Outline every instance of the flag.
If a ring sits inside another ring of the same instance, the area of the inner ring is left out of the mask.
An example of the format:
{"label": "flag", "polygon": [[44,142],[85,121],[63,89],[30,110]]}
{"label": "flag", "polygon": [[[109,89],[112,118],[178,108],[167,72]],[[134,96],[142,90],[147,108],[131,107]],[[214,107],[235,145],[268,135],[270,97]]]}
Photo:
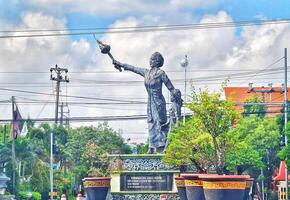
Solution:
{"label": "flag", "polygon": [[25,121],[24,123],[21,131],[20,134],[21,137],[26,137],[26,136],[28,132],[27,122]]}
{"label": "flag", "polygon": [[16,139],[18,135],[20,135],[20,121],[22,118],[17,105],[15,103],[15,110],[13,112],[13,130],[12,135],[13,133],[13,138]]}

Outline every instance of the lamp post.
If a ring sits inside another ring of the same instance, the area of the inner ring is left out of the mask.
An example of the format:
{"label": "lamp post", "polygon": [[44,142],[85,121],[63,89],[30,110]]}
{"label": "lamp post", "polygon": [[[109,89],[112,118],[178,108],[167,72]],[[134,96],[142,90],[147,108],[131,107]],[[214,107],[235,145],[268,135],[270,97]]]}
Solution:
{"label": "lamp post", "polygon": [[183,110],[184,108],[183,113],[183,123],[185,123],[185,108],[186,98],[187,94],[186,96],[187,82],[187,73],[188,59],[186,54],[184,60],[183,58],[180,64],[182,65],[180,66],[184,68],[184,105]]}

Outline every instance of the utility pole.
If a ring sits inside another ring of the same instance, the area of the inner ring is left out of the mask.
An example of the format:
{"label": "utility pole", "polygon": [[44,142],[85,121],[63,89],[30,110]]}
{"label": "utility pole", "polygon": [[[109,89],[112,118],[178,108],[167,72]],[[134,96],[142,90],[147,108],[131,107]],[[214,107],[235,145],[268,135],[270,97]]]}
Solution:
{"label": "utility pole", "polygon": [[[267,85],[270,86],[266,89],[263,85],[260,89],[253,88],[253,83],[249,83],[248,93],[261,93],[262,97],[262,102],[265,103],[265,93],[269,94],[274,93],[282,93],[284,92],[283,88],[280,90],[274,90],[274,88],[273,88],[271,83]],[[265,198],[265,186],[263,178],[261,182],[262,188],[261,186],[262,194],[262,200],[266,199]],[[263,168],[259,169],[261,170],[261,176],[264,177],[264,175]]]}
{"label": "utility pole", "polygon": [[15,114],[15,98],[13,95],[11,99],[12,105],[12,125],[11,130],[12,128],[11,132],[12,131],[11,133],[12,137],[12,181],[13,191],[13,195],[16,195],[16,176],[15,172],[16,168],[15,170],[16,161],[15,146],[14,128]]}
{"label": "utility pole", "polygon": [[63,101],[60,105],[60,124],[64,125],[67,128],[69,128],[69,120],[70,110],[67,103],[63,103]]}
{"label": "utility pole", "polygon": [[248,91],[246,92],[251,93],[261,93],[262,97],[262,102],[265,103],[265,93],[269,94],[274,93],[279,93],[283,94],[284,92],[284,84],[282,84],[282,86],[281,90],[279,89],[275,89],[273,88],[273,84],[271,83],[268,84],[268,88],[266,88],[263,86],[259,89],[253,88],[253,83],[249,83],[248,86],[249,84]]}
{"label": "utility pole", "polygon": [[[59,68],[56,64],[55,68],[50,68],[51,75],[50,76],[50,80],[55,81],[57,82],[56,87],[56,96],[55,115],[55,124],[59,123],[58,122],[58,112],[59,100],[60,84],[61,82],[65,82],[68,83],[69,81],[67,74],[68,70],[65,68]],[[53,132],[51,132],[50,143],[51,141],[50,150],[50,199],[53,200],[53,157],[54,137]],[[63,78],[63,73],[65,73],[65,75]],[[54,71],[54,75],[53,73]]]}
{"label": "utility pole", "polygon": [[61,113],[60,122],[61,126],[63,123],[63,117],[64,113],[63,108],[64,106],[62,101],[61,106],[61,111],[60,115]]}
{"label": "utility pole", "polygon": [[69,105],[65,105],[67,106],[66,118],[65,123],[66,128],[69,128],[70,125],[69,121],[70,115],[70,110],[68,106]]}
{"label": "utility pole", "polygon": [[[58,112],[59,100],[60,84],[61,82],[65,82],[68,83],[69,81],[67,74],[68,70],[65,68],[59,68],[56,64],[56,66],[55,68],[51,68],[50,71],[51,73],[50,80],[56,81],[57,82],[56,87],[56,98],[55,115],[55,124],[59,123],[58,122]],[[65,76],[63,77],[62,73],[65,73]],[[53,75],[53,73],[54,71],[56,76]]]}
{"label": "utility pole", "polygon": [[6,144],[6,124],[4,124],[4,128],[3,135],[4,133],[3,143]]}
{"label": "utility pole", "polygon": [[[3,143],[5,146],[6,142],[6,124],[4,124],[3,137]],[[5,174],[5,163],[3,163],[3,171]]]}
{"label": "utility pole", "polygon": [[[284,85],[285,89],[284,94],[284,123],[285,141],[285,146],[286,148],[288,144],[286,130],[288,118],[288,97],[287,74],[287,48],[285,48],[284,51],[284,60],[285,70]],[[285,169],[285,173],[286,191],[286,200],[288,200],[288,168],[287,163]]]}

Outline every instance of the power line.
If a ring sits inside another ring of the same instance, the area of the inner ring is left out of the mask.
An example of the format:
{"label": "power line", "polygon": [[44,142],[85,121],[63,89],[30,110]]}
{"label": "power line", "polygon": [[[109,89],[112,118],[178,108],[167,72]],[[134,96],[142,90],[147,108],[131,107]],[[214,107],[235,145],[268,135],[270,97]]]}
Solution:
{"label": "power line", "polygon": [[[143,120],[147,119],[147,115],[143,114],[144,115],[133,115],[115,116],[103,116],[85,117],[71,117],[69,119],[68,117],[69,121],[80,122],[99,121],[109,121],[128,120]],[[36,122],[51,122],[55,120],[55,118],[29,118],[29,120],[33,121]],[[245,112],[240,114],[259,114],[263,113],[270,114],[275,114],[284,113],[284,111],[267,111],[263,112]],[[0,123],[7,123],[12,122],[12,119],[0,119]],[[185,114],[188,116],[192,116],[192,114]],[[24,121],[28,120],[28,119],[21,119]]]}
{"label": "power line", "polygon": [[[87,102],[68,102],[68,104],[73,105],[131,105],[133,104],[125,103],[109,103],[101,102],[103,103]],[[243,102],[237,102],[233,104],[238,105],[273,105],[271,106],[283,105],[283,101],[279,102],[275,102],[263,103],[250,103],[246,102],[242,103]],[[37,102],[29,102],[17,101],[17,104],[34,103],[48,103],[45,101]],[[138,103],[135,105],[142,105],[147,103]],[[273,101],[278,99],[281,97],[276,97],[278,98],[272,99]],[[52,102],[47,102],[49,103],[56,103],[52,101]],[[282,92],[281,95],[283,95]]]}
{"label": "power line", "polygon": [[[81,122],[92,121],[108,121],[125,120],[132,120],[147,119],[147,115],[127,115],[123,116],[109,116],[85,117],[71,117],[70,116],[69,121],[77,121]],[[48,122],[56,120],[53,118],[35,118],[37,119],[30,118],[29,120],[37,122]],[[0,119],[0,123],[7,122],[5,123],[13,121],[10,119]],[[21,119],[25,121],[29,119]]]}
{"label": "power line", "polygon": [[[263,69],[258,71],[258,72],[255,73],[250,77],[251,79],[257,76],[258,73],[267,71],[268,69],[269,71],[269,68],[278,63],[285,58],[283,57],[285,56],[282,57],[278,59],[272,63],[268,65]],[[246,82],[248,81],[247,79]],[[282,69],[284,69],[283,67]]]}
{"label": "power line", "polygon": [[[67,104],[72,105],[141,105],[148,104],[145,102],[137,102],[133,103],[113,102],[67,102]],[[27,104],[27,105],[44,104],[55,104],[55,101],[48,101],[42,100],[44,101],[33,102],[35,101],[17,101],[17,103],[23,105]],[[11,102],[6,102],[0,102],[0,104],[11,104]]]}
{"label": "power line", "polygon": [[102,27],[80,28],[73,28],[45,29],[32,29],[12,30],[6,30],[0,31],[0,33],[8,33],[13,32],[11,33],[20,32],[49,32],[70,31],[79,31],[98,30],[106,30],[110,29],[110,30],[131,29],[136,29],[151,28],[170,27],[174,27],[195,26],[211,26],[216,25],[214,26],[221,25],[232,25],[233,23],[241,25],[250,24],[254,24],[256,25],[268,23],[276,23],[274,24],[281,23],[285,23],[290,20],[290,19],[273,19],[271,20],[249,20],[245,21],[227,22],[204,23],[198,23],[178,24],[172,24],[158,25],[136,26],[111,27],[109,28]]}
{"label": "power line", "polygon": [[[99,84],[126,84],[130,83],[130,84],[134,83],[138,83],[145,82],[142,80],[125,80],[127,81],[121,80],[100,80],[80,79],[71,79],[71,84]],[[240,73],[223,74],[211,76],[192,77],[190,78],[195,80],[188,80],[188,82],[194,82],[206,79],[206,81],[215,80],[218,78],[222,78],[230,76],[237,78],[241,78],[249,76],[252,76],[252,72],[258,72],[261,70],[255,70],[255,71],[244,73],[246,72]],[[0,82],[1,85],[25,85],[38,86],[49,85],[49,82]],[[258,74],[259,76],[272,74],[277,73],[281,73],[283,69],[277,68],[274,69],[264,70],[265,71]],[[171,79],[171,81],[178,82],[184,82],[184,80],[182,79]]]}
{"label": "power line", "polygon": [[[266,69],[282,60],[284,58],[281,58],[269,65],[265,68],[261,70],[253,70],[249,71],[247,70],[243,72],[237,73],[222,74],[213,76],[196,77],[194,78],[196,79],[191,81],[195,81],[200,79],[204,81],[204,79],[211,79],[218,78],[222,77],[223,78],[226,76],[233,76],[237,77],[252,76],[253,72],[255,72],[255,74],[264,75],[266,75],[270,73],[271,72],[278,72],[283,70],[284,68],[281,67],[269,69]],[[99,81],[95,80],[81,79],[75,78],[77,79],[70,79],[73,80],[72,84],[77,83],[119,83],[136,83],[143,82],[143,80],[119,81],[121,80]],[[1,84],[7,84],[11,85],[20,84],[22,85],[27,84],[41,85],[42,84],[49,84],[46,82],[2,82]],[[183,81],[185,80],[179,79],[174,79],[171,81]],[[15,72],[0,72],[1,73],[17,73]],[[165,71],[168,72],[175,72],[173,71]],[[41,72],[34,72],[37,73],[43,73]],[[191,72],[195,72],[193,71],[188,71]],[[22,72],[19,72],[19,73],[23,73]],[[27,72],[23,72],[24,73],[26,73]]]}
{"label": "power line", "polygon": [[[203,29],[222,28],[228,28],[233,27],[261,25],[278,24],[286,24],[290,23],[290,19],[285,19],[279,20],[276,19],[272,20],[260,20],[246,21],[228,22],[212,23],[188,24],[166,25],[147,26],[131,27],[108,28],[104,29],[103,28],[81,29],[67,29],[43,30],[32,30],[29,32],[40,32],[36,34],[12,35],[4,35],[0,36],[1,39],[8,38],[20,38],[43,37],[54,37],[59,36],[80,35],[115,34],[134,33],[157,32],[166,31],[170,31],[193,30]],[[6,30],[1,33],[16,33],[21,31]],[[66,32],[64,33],[53,33],[55,32]],[[22,32],[28,32],[30,30],[26,30]],[[53,32],[51,33],[41,33],[43,32]],[[73,32],[75,31],[81,31],[79,32]]]}
{"label": "power line", "polygon": [[[236,72],[234,71],[241,72],[251,72],[256,71],[258,70],[252,69],[246,69],[250,67],[232,66],[231,69],[218,69],[223,67],[225,66],[214,66],[208,67],[202,66],[204,67],[197,67],[200,69],[194,69],[187,71],[190,72],[203,72],[201,73],[208,72],[232,72],[230,71]],[[39,71],[0,71],[0,74],[43,74],[48,74],[51,72]],[[70,74],[74,73],[79,75],[80,73],[85,74],[94,74],[113,73],[117,73],[119,74],[120,72],[114,70],[110,71],[104,70],[106,71],[70,71]],[[183,71],[177,70],[166,70],[167,73],[183,73]],[[261,66],[252,66],[249,68],[261,68]],[[234,69],[236,68],[244,68],[242,69]],[[209,68],[210,69],[205,69],[205,68]]]}
{"label": "power line", "polygon": [[[141,102],[139,101],[133,101],[121,100],[106,98],[89,97],[80,96],[70,95],[59,95],[63,97],[74,98],[83,99],[100,100],[110,101],[123,102],[130,102],[132,103],[137,102]],[[4,88],[0,88],[0,90],[5,91],[17,92],[24,93],[36,94],[43,95],[52,96],[52,94],[40,92],[29,91],[25,90],[10,89]]]}

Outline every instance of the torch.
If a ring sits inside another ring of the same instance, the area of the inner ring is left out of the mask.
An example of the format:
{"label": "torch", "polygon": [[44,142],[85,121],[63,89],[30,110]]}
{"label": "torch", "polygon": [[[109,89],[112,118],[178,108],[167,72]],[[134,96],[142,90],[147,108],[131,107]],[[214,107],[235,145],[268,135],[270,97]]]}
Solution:
{"label": "torch", "polygon": [[[105,44],[99,40],[97,40],[97,42],[101,51],[101,53],[105,54],[109,54],[108,55],[112,60],[113,62],[114,60],[114,59],[111,53],[110,54],[110,49],[111,49],[110,45]],[[121,67],[115,65],[114,67],[120,71],[121,73],[122,71]]]}

